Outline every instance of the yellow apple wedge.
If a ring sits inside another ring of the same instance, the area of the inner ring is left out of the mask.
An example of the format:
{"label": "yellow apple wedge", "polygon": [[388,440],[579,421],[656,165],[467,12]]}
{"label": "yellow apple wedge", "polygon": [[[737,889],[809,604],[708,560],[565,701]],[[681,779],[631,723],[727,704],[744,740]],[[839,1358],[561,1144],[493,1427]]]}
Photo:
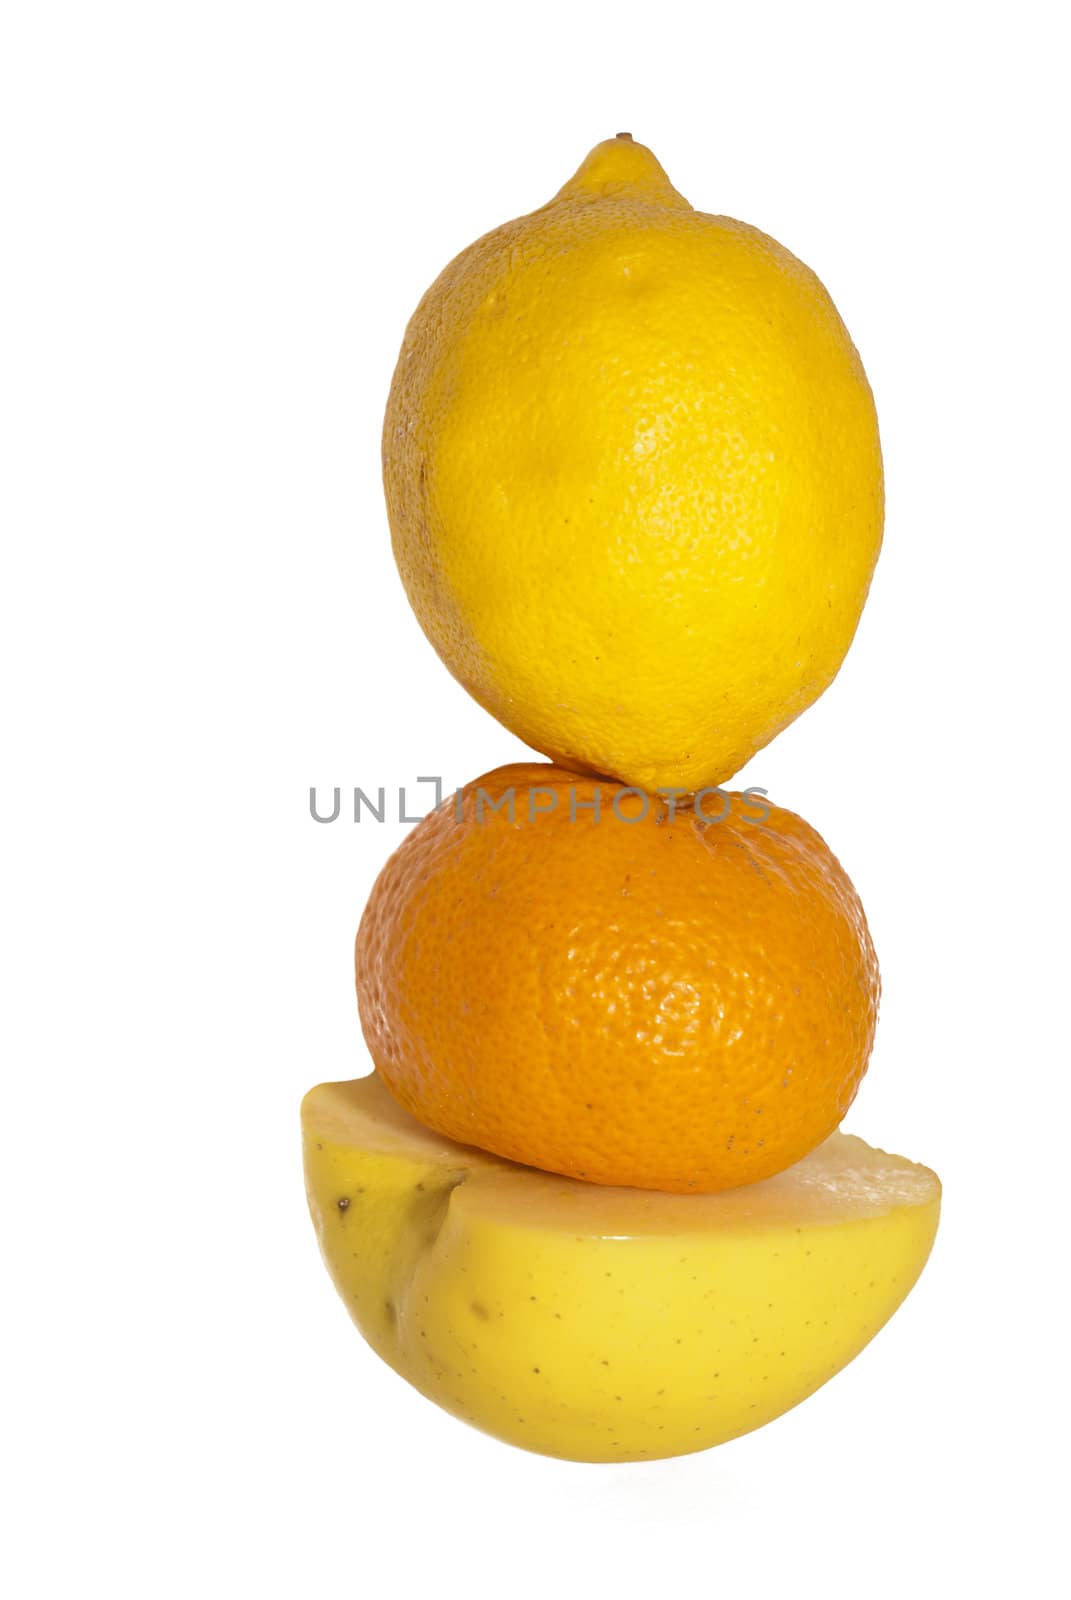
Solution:
{"label": "yellow apple wedge", "polygon": [[687,1196],[594,1185],[522,1167],[434,1135],[402,1110],[375,1076],[319,1087],[307,1094],[302,1109],[307,1194],[324,1259],[349,1312],[373,1349],[417,1389],[450,1412],[507,1442],[548,1455],[589,1462],[653,1459],[703,1450],[757,1428],[803,1400],[852,1359],[898,1308],[925,1265],[938,1225],[941,1185],[932,1171],[837,1132],[793,1167],[765,1181],[717,1194]]}

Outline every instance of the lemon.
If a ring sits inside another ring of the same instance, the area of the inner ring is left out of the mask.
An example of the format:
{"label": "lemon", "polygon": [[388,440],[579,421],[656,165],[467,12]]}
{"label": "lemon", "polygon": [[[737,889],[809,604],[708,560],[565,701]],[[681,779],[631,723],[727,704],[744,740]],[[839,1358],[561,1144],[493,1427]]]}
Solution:
{"label": "lemon", "polygon": [[395,556],[415,614],[448,668],[478,701],[524,741],[562,765],[612,775],[627,784],[695,790],[729,777],[824,691],[840,666],[858,623],[882,540],[883,480],[876,415],[862,363],[827,292],[812,271],[754,226],[695,211],[673,187],[652,152],[625,134],[597,145],[559,194],[540,210],[496,229],[463,251],[428,290],[408,325],[388,400],[383,439],[385,488]]}

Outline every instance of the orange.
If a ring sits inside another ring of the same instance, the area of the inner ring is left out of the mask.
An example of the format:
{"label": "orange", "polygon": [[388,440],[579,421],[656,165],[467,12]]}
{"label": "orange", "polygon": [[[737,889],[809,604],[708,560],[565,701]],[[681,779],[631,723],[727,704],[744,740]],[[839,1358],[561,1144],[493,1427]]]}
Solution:
{"label": "orange", "polygon": [[820,836],[804,820],[755,794],[707,790],[685,803],[538,763],[504,767],[474,782],[421,822],[383,868],[365,910],[356,945],[357,990],[363,1029],[374,1063],[400,1105],[438,1133],[522,1163],[593,1182],[679,1192],[715,1191],[764,1179],[802,1158],[837,1127],[853,1099],[872,1048],[879,993],[878,969],[862,908],[851,882]]}

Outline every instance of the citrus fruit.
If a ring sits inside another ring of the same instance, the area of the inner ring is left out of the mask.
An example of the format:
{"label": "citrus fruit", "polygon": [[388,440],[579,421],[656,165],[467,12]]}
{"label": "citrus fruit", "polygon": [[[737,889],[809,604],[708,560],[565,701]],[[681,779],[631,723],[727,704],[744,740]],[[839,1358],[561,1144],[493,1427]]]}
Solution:
{"label": "citrus fruit", "polygon": [[609,1189],[533,1171],[441,1139],[408,1117],[374,1074],[359,1081],[319,1086],[306,1096],[302,1110],[307,1194],[325,1261],[347,1309],[375,1351],[430,1399],[495,1436],[533,1451],[584,1461],[644,1460],[706,1449],[758,1427],[804,1399],[853,1358],[897,1309],[926,1263],[938,1222],[941,1187],[933,1172],[837,1132],[793,1168],[760,1184],[726,1194],[688,1197]]}
{"label": "citrus fruit", "polygon": [[856,629],[878,554],[883,522],[882,466],[872,397],[860,359],[830,297],[814,274],[776,241],[744,223],[695,211],[672,186],[651,151],[624,134],[597,146],[557,196],[541,209],[492,231],[460,254],[428,290],[408,325],[387,404],[383,437],[384,482],[395,557],[416,615],[445,664],[476,699],[524,741],[557,761],[644,786],[698,787],[726,779],[818,697],[835,676]]}
{"label": "citrus fruit", "polygon": [[706,790],[689,805],[540,764],[506,766],[472,783],[415,827],[379,875],[362,918],[356,946],[357,991],[363,1030],[375,1065],[400,1104],[436,1132],[525,1164],[599,1183],[688,1193],[723,1189],[763,1179],[802,1157],[835,1129],[854,1097],[872,1046],[879,991],[877,964],[859,899],[839,863],[808,823],[756,795]]}

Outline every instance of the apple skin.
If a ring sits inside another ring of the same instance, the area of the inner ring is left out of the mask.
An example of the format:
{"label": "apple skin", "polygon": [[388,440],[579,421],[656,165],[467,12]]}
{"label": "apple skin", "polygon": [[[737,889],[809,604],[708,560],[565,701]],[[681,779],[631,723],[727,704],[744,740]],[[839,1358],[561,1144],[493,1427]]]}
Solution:
{"label": "apple skin", "polygon": [[509,1443],[547,1455],[587,1462],[646,1460],[704,1450],[759,1427],[805,1399],[858,1354],[904,1300],[926,1263],[940,1218],[940,1184],[933,1172],[837,1132],[797,1165],[761,1183],[717,1194],[686,1196],[592,1185],[525,1168],[439,1137],[404,1113],[375,1074],[353,1082],[322,1085],[307,1094],[302,1109],[307,1197],[325,1261],[342,1300],[370,1345],[391,1367],[444,1409]]}

